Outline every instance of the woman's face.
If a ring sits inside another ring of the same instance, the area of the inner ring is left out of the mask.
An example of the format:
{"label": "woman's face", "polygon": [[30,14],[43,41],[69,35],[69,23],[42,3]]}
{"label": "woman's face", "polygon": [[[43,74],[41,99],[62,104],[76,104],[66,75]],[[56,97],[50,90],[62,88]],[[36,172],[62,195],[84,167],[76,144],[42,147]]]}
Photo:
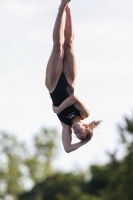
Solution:
{"label": "woman's face", "polygon": [[85,124],[81,123],[75,123],[72,127],[74,132],[78,139],[79,138],[81,140],[85,138],[86,136],[86,128]]}

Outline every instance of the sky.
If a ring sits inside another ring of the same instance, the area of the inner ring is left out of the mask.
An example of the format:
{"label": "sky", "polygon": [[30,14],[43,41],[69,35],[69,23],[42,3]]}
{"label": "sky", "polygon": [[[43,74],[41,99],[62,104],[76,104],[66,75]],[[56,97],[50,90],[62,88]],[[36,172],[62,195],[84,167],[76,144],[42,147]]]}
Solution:
{"label": "sky", "polygon": [[[102,125],[95,129],[93,139],[83,147],[69,154],[65,153],[60,139],[59,144],[60,150],[53,165],[57,168],[67,171],[78,169],[80,170],[88,168],[89,165],[106,163],[108,159],[106,152],[113,152],[116,148],[119,149],[117,123],[123,123],[123,115],[130,116],[133,109],[133,11],[132,13],[133,4],[133,0],[100,0],[86,1],[72,0],[70,4],[72,12],[75,37],[74,44],[78,70],[77,80],[75,90],[75,94],[81,98],[91,112],[91,116],[84,121],[87,123],[93,120],[103,120]],[[58,0],[51,1],[43,0],[9,0],[1,0],[0,3],[0,94],[0,130],[15,134],[19,138],[24,141],[30,143],[35,133],[39,132],[43,127],[50,128],[56,128],[61,136],[61,127],[58,119],[52,110],[52,103],[48,92],[45,86],[45,73],[47,62],[51,52],[52,46],[52,32],[60,1]],[[118,157],[122,157],[122,153],[121,149],[118,153]],[[78,139],[73,138],[75,142]]]}

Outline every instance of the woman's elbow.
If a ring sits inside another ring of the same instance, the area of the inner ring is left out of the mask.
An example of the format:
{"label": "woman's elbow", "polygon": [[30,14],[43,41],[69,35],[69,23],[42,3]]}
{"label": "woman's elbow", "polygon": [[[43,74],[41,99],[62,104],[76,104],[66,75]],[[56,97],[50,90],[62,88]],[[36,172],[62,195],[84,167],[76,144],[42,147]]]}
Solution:
{"label": "woman's elbow", "polygon": [[87,108],[86,110],[86,115],[85,113],[86,117],[86,118],[90,116],[90,112]]}
{"label": "woman's elbow", "polygon": [[71,152],[69,148],[66,148],[64,149],[66,153],[70,153]]}
{"label": "woman's elbow", "polygon": [[78,98],[75,94],[74,94],[72,96],[75,102]]}
{"label": "woman's elbow", "polygon": [[90,112],[91,111],[87,110],[87,117],[91,116],[90,115]]}

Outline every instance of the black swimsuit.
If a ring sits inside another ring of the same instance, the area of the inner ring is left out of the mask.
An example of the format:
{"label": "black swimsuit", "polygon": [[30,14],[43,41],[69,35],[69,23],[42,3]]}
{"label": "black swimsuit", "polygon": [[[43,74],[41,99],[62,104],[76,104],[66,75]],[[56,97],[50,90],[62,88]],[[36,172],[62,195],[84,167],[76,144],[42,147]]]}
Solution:
{"label": "black swimsuit", "polygon": [[[60,77],[56,87],[52,93],[50,93],[51,98],[53,102],[54,106],[58,106],[67,98],[71,95],[74,94],[74,88],[68,84],[68,83],[64,74],[62,73]],[[61,112],[62,113],[57,114],[58,117],[60,121],[68,125],[71,125],[72,120],[74,117],[75,116],[80,116],[81,118],[79,110],[73,105],[72,105],[68,107]]]}

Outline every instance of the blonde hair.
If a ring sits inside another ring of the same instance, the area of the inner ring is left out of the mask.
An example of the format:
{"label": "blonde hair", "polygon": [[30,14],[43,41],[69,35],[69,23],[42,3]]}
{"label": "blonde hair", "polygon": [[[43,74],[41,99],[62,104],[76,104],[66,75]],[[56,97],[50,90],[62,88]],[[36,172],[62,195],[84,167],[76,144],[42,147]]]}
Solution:
{"label": "blonde hair", "polygon": [[91,140],[91,139],[93,136],[93,129],[97,127],[102,121],[100,120],[98,121],[93,121],[90,123],[89,123],[87,128],[86,129],[86,136],[84,140]]}

